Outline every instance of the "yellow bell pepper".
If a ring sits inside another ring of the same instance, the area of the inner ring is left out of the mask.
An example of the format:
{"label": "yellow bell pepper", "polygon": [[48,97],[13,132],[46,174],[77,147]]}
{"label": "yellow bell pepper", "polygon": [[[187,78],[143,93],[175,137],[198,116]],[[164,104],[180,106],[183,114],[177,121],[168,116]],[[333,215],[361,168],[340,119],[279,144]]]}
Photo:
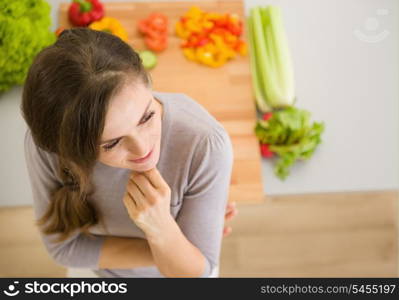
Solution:
{"label": "yellow bell pepper", "polygon": [[191,33],[183,27],[182,23],[181,22],[177,22],[175,25],[175,29],[177,36],[183,39],[187,39],[190,35]]}
{"label": "yellow bell pepper", "polygon": [[185,57],[189,59],[189,60],[196,61],[196,58],[195,49],[191,48],[184,48],[183,51],[183,55],[184,53]]}
{"label": "yellow bell pepper", "polygon": [[225,35],[225,41],[229,44],[235,44],[238,39],[237,36],[236,36],[232,34],[229,33]]}
{"label": "yellow bell pepper", "polygon": [[214,26],[213,22],[212,22],[205,20],[204,22],[203,20],[202,27],[205,29],[211,29],[213,26],[214,28]]}
{"label": "yellow bell pepper", "polygon": [[213,44],[209,44],[202,47],[196,49],[195,54],[197,61],[208,66],[214,67],[218,67],[221,66],[226,63],[228,59],[235,56],[235,52],[231,50],[227,47],[222,48],[218,48],[214,45]]}
{"label": "yellow bell pepper", "polygon": [[229,59],[235,58],[237,54],[246,55],[247,50],[245,42],[239,38],[242,30],[242,22],[237,14],[223,14],[208,12],[203,12],[198,6],[193,6],[180,18],[175,27],[177,36],[185,40],[181,45],[181,47],[186,58],[212,67],[219,67],[226,63]]}
{"label": "yellow bell pepper", "polygon": [[197,6],[192,6],[187,12],[185,15],[187,17],[191,19],[198,19],[200,18],[202,14],[202,10]]}
{"label": "yellow bell pepper", "polygon": [[222,15],[218,13],[214,13],[210,12],[208,13],[204,13],[204,18],[207,20],[216,20],[220,18],[221,18]]}
{"label": "yellow bell pepper", "polygon": [[211,52],[207,51],[206,51],[199,55],[199,58],[200,62],[206,65],[210,65],[211,66],[214,62],[214,56]]}
{"label": "yellow bell pepper", "polygon": [[201,29],[202,29],[199,23],[199,22],[196,21],[192,19],[189,19],[185,24],[186,27],[188,31],[193,32],[198,32],[198,33],[202,31]]}
{"label": "yellow bell pepper", "polygon": [[123,40],[123,41],[128,42],[128,36],[126,31],[122,25],[117,19],[110,17],[104,17],[98,21],[92,22],[88,27],[94,30],[103,31],[108,32],[117,36]]}

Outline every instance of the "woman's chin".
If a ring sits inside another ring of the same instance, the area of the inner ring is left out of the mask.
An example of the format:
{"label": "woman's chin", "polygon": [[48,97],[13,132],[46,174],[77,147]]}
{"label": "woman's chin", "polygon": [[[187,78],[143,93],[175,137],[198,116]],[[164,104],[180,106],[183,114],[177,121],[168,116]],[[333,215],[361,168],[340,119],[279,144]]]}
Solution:
{"label": "woman's chin", "polygon": [[155,167],[158,161],[158,159],[151,159],[147,162],[141,163],[140,164],[132,162],[133,161],[127,161],[127,165],[129,169],[139,172],[142,172],[147,171]]}

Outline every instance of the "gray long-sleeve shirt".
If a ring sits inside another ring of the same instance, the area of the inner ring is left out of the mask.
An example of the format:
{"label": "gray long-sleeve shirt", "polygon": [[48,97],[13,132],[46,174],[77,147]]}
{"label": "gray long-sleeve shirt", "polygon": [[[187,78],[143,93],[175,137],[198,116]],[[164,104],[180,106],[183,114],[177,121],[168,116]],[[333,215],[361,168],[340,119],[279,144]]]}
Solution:
{"label": "gray long-sleeve shirt", "polygon": [[[233,161],[233,150],[230,138],[222,125],[197,102],[185,94],[160,92],[153,91],[153,95],[163,104],[163,110],[160,157],[156,166],[171,189],[171,200],[170,211],[186,238],[201,251],[206,258],[206,267],[202,277],[208,277],[214,268],[219,264],[225,209],[228,199]],[[109,166],[97,161],[93,172],[94,194],[91,199],[103,213],[108,232],[99,224],[90,228],[90,232],[95,235],[94,240],[77,231],[64,242],[57,244],[49,243],[53,236],[44,235],[40,232],[41,237],[48,252],[55,262],[66,267],[89,268],[102,277],[164,277],[156,266],[127,269],[99,269],[99,257],[102,245],[107,235],[122,237],[135,237],[147,239],[144,233],[130,218],[122,200],[131,170]],[[35,145],[29,129],[25,133],[25,158],[31,185],[35,215],[37,219],[43,215],[49,203],[51,191],[60,185],[61,181],[56,171],[58,160],[56,154],[45,151]]]}

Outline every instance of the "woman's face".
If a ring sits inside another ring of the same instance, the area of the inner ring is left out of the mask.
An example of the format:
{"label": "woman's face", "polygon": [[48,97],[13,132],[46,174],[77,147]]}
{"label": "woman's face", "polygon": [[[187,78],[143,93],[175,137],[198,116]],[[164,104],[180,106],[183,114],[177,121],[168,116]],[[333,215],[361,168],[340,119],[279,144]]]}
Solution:
{"label": "woman's face", "polygon": [[[163,109],[162,104],[152,95],[151,90],[141,83],[125,85],[121,92],[112,98],[106,116],[105,125],[100,144],[100,155],[98,160],[102,163],[114,167],[131,169],[138,172],[142,172],[155,167],[159,159],[161,139],[161,130]],[[145,157],[151,151],[150,155],[144,162],[137,162],[131,161]]]}

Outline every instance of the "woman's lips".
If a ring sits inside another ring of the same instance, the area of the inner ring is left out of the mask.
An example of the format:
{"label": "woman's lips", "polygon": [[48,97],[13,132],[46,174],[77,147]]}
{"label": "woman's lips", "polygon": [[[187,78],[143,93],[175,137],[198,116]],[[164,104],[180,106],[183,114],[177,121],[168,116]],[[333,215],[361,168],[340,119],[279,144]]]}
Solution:
{"label": "woman's lips", "polygon": [[153,150],[151,150],[148,155],[143,158],[135,160],[130,160],[131,162],[138,163],[142,163],[146,161],[151,157]]}

